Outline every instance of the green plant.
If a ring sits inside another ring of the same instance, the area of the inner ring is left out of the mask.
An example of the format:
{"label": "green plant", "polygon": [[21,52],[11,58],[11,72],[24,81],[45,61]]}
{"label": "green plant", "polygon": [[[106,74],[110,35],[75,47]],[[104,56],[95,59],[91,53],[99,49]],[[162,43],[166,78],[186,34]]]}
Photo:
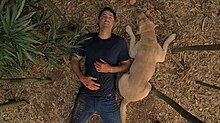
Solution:
{"label": "green plant", "polygon": [[29,32],[34,29],[35,24],[31,24],[31,17],[36,13],[34,12],[30,12],[27,14],[22,14],[22,11],[25,5],[25,0],[21,1],[23,2],[16,1],[16,3],[11,6],[7,5],[5,5],[6,1],[7,0],[3,0],[1,3],[0,8],[0,15],[1,19],[0,24],[0,48],[3,50],[0,50],[0,77],[4,75],[5,74],[12,74],[19,73],[24,68],[24,64],[27,63],[27,59],[32,62],[34,63],[35,61],[33,57],[33,55],[40,55],[44,56],[44,54],[38,50],[37,49],[35,45],[37,44],[41,44],[42,43],[38,41],[34,39],[34,38]]}
{"label": "green plant", "polygon": [[[2,0],[0,6],[0,15],[1,19],[0,24],[0,46],[3,50],[0,51],[0,78],[4,75],[9,75],[13,76],[18,75],[28,66],[35,63],[35,59],[41,57],[45,58],[45,62],[47,67],[52,66],[58,67],[62,62],[63,58],[69,59],[72,55],[76,53],[76,49],[79,42],[78,38],[80,37],[81,29],[77,28],[66,21],[66,19],[56,6],[49,0],[42,1],[46,3],[55,11],[56,15],[48,9],[44,10],[40,5],[41,0],[27,0],[27,4],[25,0],[18,0],[14,3],[10,3],[5,0]],[[72,26],[72,29],[68,28]]]}

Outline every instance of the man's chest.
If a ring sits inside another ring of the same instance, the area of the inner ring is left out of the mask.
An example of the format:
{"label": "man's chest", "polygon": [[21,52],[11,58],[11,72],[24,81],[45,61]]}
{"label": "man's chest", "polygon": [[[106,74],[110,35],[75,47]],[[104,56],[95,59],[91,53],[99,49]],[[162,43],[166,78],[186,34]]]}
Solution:
{"label": "man's chest", "polygon": [[119,47],[115,44],[111,42],[103,42],[105,43],[101,42],[102,43],[98,42],[94,42],[87,46],[87,50],[86,48],[87,54],[87,58],[92,59],[93,59],[93,61],[99,60],[100,58],[111,64],[117,64],[118,60],[119,53],[120,51]]}

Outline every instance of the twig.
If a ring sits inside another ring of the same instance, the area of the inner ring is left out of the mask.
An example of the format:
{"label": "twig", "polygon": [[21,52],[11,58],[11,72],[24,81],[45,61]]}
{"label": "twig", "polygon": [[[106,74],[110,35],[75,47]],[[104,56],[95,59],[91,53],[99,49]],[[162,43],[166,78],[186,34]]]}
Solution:
{"label": "twig", "polygon": [[205,23],[208,17],[206,16],[203,20],[201,30],[204,31],[204,29]]}
{"label": "twig", "polygon": [[171,57],[179,67],[183,70],[184,70],[184,66],[178,61],[180,60],[177,60],[172,54]]}
{"label": "twig", "polygon": [[211,88],[215,89],[220,90],[220,87],[213,85],[208,84],[199,80],[196,80],[196,84],[198,84]]}
{"label": "twig", "polygon": [[50,83],[52,82],[52,79],[49,77],[39,78],[29,77],[27,78],[2,78],[0,79],[0,83],[9,82],[21,82],[26,81],[24,82],[35,81],[44,81]]}
{"label": "twig", "polygon": [[12,107],[17,107],[18,106],[27,104],[27,102],[25,101],[11,101],[1,104],[0,105],[0,110],[1,110]]}

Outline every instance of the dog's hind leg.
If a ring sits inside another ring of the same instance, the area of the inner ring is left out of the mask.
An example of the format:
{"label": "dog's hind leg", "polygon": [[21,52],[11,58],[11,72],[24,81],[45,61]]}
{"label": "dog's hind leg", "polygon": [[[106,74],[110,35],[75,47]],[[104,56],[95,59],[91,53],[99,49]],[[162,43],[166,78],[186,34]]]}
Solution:
{"label": "dog's hind leg", "polygon": [[127,108],[127,104],[130,102],[124,98],[121,103],[120,105],[120,109],[121,121],[122,123],[126,123],[126,119],[127,115],[126,116]]}
{"label": "dog's hind leg", "polygon": [[126,107],[129,102],[130,102],[127,98],[131,97],[128,95],[130,94],[129,91],[130,91],[129,86],[128,80],[129,76],[129,74],[123,74],[118,83],[120,85],[118,85],[120,93],[124,98],[121,103],[120,105],[120,109],[121,119],[122,123],[126,123],[126,111],[127,107]]}
{"label": "dog's hind leg", "polygon": [[176,34],[171,34],[166,40],[164,43],[162,51],[162,54],[161,52],[159,59],[158,57],[158,62],[164,62],[165,60],[166,55],[168,48],[169,44],[174,40],[175,40],[176,36]]}
{"label": "dog's hind leg", "polygon": [[130,40],[129,54],[131,58],[134,58],[137,52],[136,39],[131,27],[129,26],[130,25],[126,26],[126,31],[129,35],[131,39]]}

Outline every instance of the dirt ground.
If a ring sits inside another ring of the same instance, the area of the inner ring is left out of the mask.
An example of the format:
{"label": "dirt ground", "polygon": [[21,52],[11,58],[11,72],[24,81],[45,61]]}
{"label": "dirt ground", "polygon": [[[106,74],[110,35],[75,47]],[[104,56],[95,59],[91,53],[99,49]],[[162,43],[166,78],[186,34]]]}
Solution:
{"label": "dirt ground", "polygon": [[[56,4],[71,22],[83,26],[90,32],[97,31],[97,17],[99,10],[105,6],[110,6],[114,8],[117,13],[118,21],[114,33],[123,36],[129,43],[129,38],[125,31],[125,25],[131,25],[136,32],[137,24],[136,19],[138,12],[143,12],[158,26],[156,30],[158,42],[162,45],[165,39],[172,33],[176,33],[178,38],[170,44],[165,62],[158,64],[156,71],[153,77],[150,81],[156,88],[180,104],[185,109],[206,123],[220,123],[220,91],[212,89],[196,84],[195,80],[200,80],[210,84],[220,86],[220,55],[219,51],[188,51],[177,53],[172,53],[170,49],[186,46],[216,44],[220,44],[220,0],[138,0],[134,5],[130,5],[129,1],[115,0],[55,0]],[[19,83],[14,83],[8,82],[0,83],[0,102],[9,99],[24,99],[30,103],[22,106],[0,110],[0,123],[63,123],[67,122],[69,114],[74,104],[74,100],[78,91],[80,85],[76,78],[69,68],[64,64],[61,70],[52,70],[45,71],[41,63],[28,71],[27,76],[41,77],[46,75],[52,78],[52,82],[50,83],[43,81],[27,81]],[[163,101],[151,93],[148,97],[139,101],[128,104],[127,119],[128,123],[188,123],[185,119]],[[102,122],[98,115],[95,114],[90,118],[89,123],[100,123]],[[122,99],[118,93],[118,103]]]}

